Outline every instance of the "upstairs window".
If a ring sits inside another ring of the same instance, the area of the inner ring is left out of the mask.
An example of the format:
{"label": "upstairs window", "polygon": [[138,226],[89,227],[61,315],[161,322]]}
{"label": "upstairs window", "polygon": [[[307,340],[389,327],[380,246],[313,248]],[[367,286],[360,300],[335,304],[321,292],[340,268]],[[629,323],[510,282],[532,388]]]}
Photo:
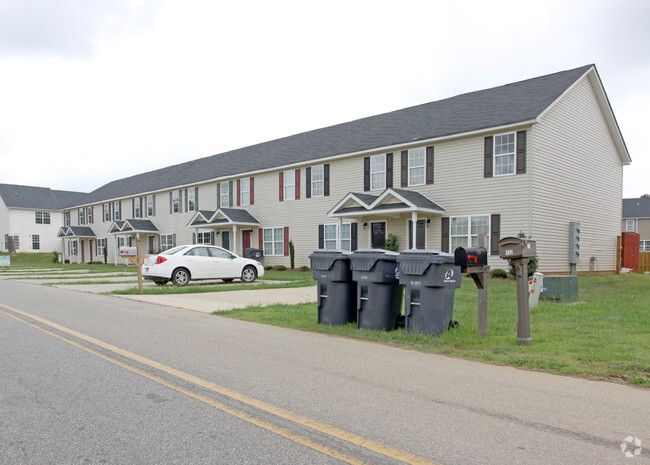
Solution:
{"label": "upstairs window", "polygon": [[193,188],[189,189],[187,189],[187,211],[195,211],[196,209],[196,190]]}
{"label": "upstairs window", "polygon": [[408,150],[408,186],[416,186],[425,184],[426,164],[426,149],[422,147],[420,148],[412,149]]}
{"label": "upstairs window", "polygon": [[118,221],[121,220],[121,201],[115,201],[113,204],[113,217],[114,221]]}
{"label": "upstairs window", "polygon": [[70,226],[70,211],[65,211],[64,214],[64,226]]}
{"label": "upstairs window", "polygon": [[179,213],[180,211],[180,191],[172,191],[171,195],[172,213]]}
{"label": "upstairs window", "polygon": [[250,195],[251,191],[250,186],[250,178],[244,178],[240,180],[240,204],[245,206],[250,205]]}
{"label": "upstairs window", "polygon": [[283,177],[283,200],[295,200],[295,171],[290,170],[284,172]]}
{"label": "upstairs window", "polygon": [[84,225],[85,223],[85,210],[84,208],[80,208],[78,211],[78,224],[80,225]]}
{"label": "upstairs window", "polygon": [[93,224],[94,220],[93,215],[93,207],[86,207],[86,212],[87,224]]}
{"label": "upstairs window", "polygon": [[386,188],[386,158],[385,154],[370,157],[370,180],[371,184],[370,189],[373,190],[382,190]]}
{"label": "upstairs window", "polygon": [[150,217],[155,215],[155,210],[154,195],[148,195],[146,198],[146,214],[149,218]]}
{"label": "upstairs window", "polygon": [[515,132],[511,133],[494,136],[494,172],[495,176],[515,174]]}
{"label": "upstairs window", "polygon": [[220,185],[220,206],[223,207],[229,207],[230,205],[230,182],[226,181],[227,182],[221,182]]}
{"label": "upstairs window", "polygon": [[140,198],[135,198],[137,199],[133,199],[133,214],[134,218],[142,218],[142,199]]}
{"label": "upstairs window", "polygon": [[111,221],[110,205],[109,203],[105,203],[104,205],[103,203],[103,220],[104,222],[108,222]]}
{"label": "upstairs window", "polygon": [[36,211],[35,214],[35,223],[38,224],[50,224],[50,214],[51,213],[47,212]]}
{"label": "upstairs window", "polygon": [[317,166],[311,167],[311,194],[313,197],[324,196],[324,165],[319,165]]}
{"label": "upstairs window", "polygon": [[626,232],[634,232],[635,221],[633,219],[631,219],[626,220]]}

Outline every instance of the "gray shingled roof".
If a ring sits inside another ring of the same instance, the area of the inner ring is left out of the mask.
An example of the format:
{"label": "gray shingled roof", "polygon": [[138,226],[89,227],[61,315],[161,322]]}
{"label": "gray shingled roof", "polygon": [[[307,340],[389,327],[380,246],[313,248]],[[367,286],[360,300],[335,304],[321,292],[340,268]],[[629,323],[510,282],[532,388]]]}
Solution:
{"label": "gray shingled roof", "polygon": [[0,184],[0,196],[8,208],[40,209],[45,210],[60,210],[67,207],[83,203],[86,194],[79,192],[52,190],[48,188],[8,184]]}
{"label": "gray shingled roof", "polygon": [[630,199],[623,199],[623,203],[622,216],[624,219],[641,218],[650,218],[650,198],[634,198]]}
{"label": "gray shingled roof", "polygon": [[85,200],[91,203],[229,176],[278,167],[327,157],[441,137],[522,122],[536,118],[578,79],[586,73],[593,65],[582,67],[489,89],[477,91],[429,103],[311,131],[140,174],[111,182],[90,193]]}

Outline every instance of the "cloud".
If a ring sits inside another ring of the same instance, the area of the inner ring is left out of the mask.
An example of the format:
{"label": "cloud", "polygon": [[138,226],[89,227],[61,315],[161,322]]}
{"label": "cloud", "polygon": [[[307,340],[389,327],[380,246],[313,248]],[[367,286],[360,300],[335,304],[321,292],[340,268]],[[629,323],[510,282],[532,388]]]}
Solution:
{"label": "cloud", "polygon": [[92,56],[98,37],[105,33],[109,35],[132,30],[134,23],[146,23],[153,15],[153,3],[147,1],[105,0],[80,1],[74,0],[10,0],[0,2],[0,59],[20,55],[46,55],[67,58],[87,59]]}

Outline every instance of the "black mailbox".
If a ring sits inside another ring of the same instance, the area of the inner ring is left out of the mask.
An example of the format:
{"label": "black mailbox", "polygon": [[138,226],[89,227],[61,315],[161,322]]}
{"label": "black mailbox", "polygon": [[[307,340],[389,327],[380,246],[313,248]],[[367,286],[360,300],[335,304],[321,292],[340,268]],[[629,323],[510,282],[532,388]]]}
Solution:
{"label": "black mailbox", "polygon": [[455,261],[455,266],[461,267],[464,272],[467,267],[483,266],[487,266],[488,260],[487,249],[480,247],[457,247],[454,253]]}

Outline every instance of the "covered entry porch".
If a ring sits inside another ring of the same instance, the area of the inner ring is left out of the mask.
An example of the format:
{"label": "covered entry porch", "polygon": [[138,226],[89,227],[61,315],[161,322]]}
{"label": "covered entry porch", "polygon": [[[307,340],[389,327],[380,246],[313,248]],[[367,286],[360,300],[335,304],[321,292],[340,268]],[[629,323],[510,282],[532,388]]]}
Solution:
{"label": "covered entry porch", "polygon": [[193,229],[193,243],[199,243],[216,245],[244,257],[247,248],[257,248],[261,234],[259,221],[245,209],[235,208],[220,208],[216,211],[202,210],[198,211],[189,222],[187,226]]}
{"label": "covered entry porch", "polygon": [[96,245],[96,236],[91,227],[83,226],[69,226],[60,228],[57,237],[61,238],[64,260],[66,259],[73,263],[78,264],[95,261],[94,248]]}
{"label": "covered entry porch", "polygon": [[153,254],[160,250],[160,246],[158,238],[160,234],[158,229],[151,220],[135,219],[129,219],[122,221],[114,221],[109,229],[109,233],[115,236],[113,255],[113,264],[129,264],[128,260],[121,258],[119,254],[119,247],[123,246],[136,247],[136,238],[139,233],[141,240],[142,254],[147,255]]}
{"label": "covered entry porch", "polygon": [[[357,243],[359,248],[385,248],[388,235],[393,234],[397,237],[399,250],[433,248],[433,241],[429,229],[433,218],[441,217],[445,211],[442,207],[418,192],[390,188],[377,195],[372,195],[364,193],[348,193],[327,215],[337,220],[339,232],[345,230],[344,226],[345,222],[356,222]],[[334,248],[345,249],[344,238],[338,233],[335,248],[332,241],[324,238],[322,248]],[[327,230],[323,233],[327,237]]]}

